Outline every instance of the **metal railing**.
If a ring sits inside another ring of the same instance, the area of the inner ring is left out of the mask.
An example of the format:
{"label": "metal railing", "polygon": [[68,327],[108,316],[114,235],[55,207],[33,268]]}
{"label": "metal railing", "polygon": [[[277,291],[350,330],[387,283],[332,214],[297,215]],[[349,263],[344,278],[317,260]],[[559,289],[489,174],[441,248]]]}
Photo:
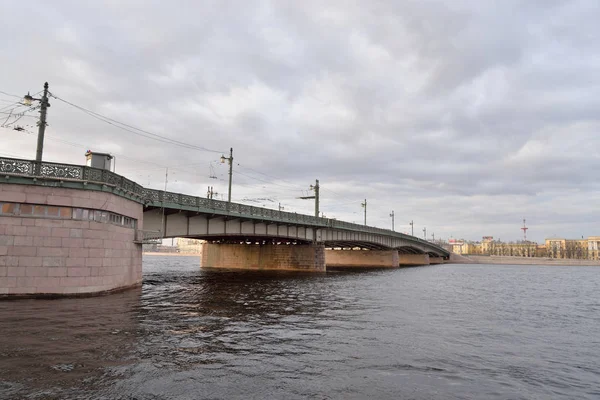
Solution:
{"label": "metal railing", "polygon": [[44,178],[56,180],[86,182],[102,184],[118,189],[137,199],[141,203],[158,207],[174,208],[181,207],[209,210],[215,214],[248,216],[254,218],[264,218],[280,222],[287,222],[301,225],[341,229],[385,235],[407,240],[431,247],[442,248],[425,240],[412,236],[384,229],[325,218],[276,210],[182,194],[145,188],[133,181],[107,170],[85,166],[59,163],[43,162],[38,166],[37,161],[0,157],[0,176],[24,176],[36,178]]}

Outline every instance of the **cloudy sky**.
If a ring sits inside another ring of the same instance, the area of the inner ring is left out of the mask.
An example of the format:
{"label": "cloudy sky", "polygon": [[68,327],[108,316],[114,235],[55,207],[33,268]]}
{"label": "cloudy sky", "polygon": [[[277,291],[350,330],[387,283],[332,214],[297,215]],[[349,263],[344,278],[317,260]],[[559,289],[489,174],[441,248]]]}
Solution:
{"label": "cloudy sky", "polygon": [[[37,112],[29,112],[16,122],[15,95],[39,92],[46,80],[54,97],[48,115],[44,160],[83,164],[85,149],[116,154],[116,171],[148,187],[164,188],[165,167],[169,167],[168,190],[205,196],[208,185],[227,198],[227,166],[218,162],[221,153],[234,148],[233,201],[307,213],[313,212],[311,200],[299,200],[316,178],[322,183],[322,210],[326,216],[361,223],[363,218],[362,200],[367,199],[367,224],[391,228],[390,211],[395,210],[397,231],[410,232],[409,221],[414,220],[415,234],[448,238],[478,239],[485,234],[508,241],[522,239],[522,219],[526,217],[530,239],[541,241],[546,237],[600,235],[599,185],[600,155],[600,4],[597,0],[463,1],[384,0],[354,1],[149,1],[145,0],[0,2],[0,135],[0,156],[35,158]],[[136,129],[123,130],[69,104],[70,103],[127,125],[186,144],[179,145],[151,139]]]}

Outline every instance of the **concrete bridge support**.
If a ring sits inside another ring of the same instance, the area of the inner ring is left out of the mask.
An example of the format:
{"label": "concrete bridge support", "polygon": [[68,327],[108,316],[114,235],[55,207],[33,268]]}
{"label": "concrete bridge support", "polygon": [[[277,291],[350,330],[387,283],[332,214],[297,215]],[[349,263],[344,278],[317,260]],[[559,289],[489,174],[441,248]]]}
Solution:
{"label": "concrete bridge support", "polygon": [[429,256],[429,263],[432,264],[442,264],[445,262],[443,257],[435,257]]}
{"label": "concrete bridge support", "polygon": [[428,254],[399,254],[399,265],[402,266],[427,265],[431,264],[430,263],[430,259]]}
{"label": "concrete bridge support", "polygon": [[2,184],[0,188],[0,297],[56,295],[95,294],[141,285],[142,276],[142,245],[135,243],[136,229],[141,229],[142,205],[136,202],[111,193],[78,189],[67,189],[54,186]]}
{"label": "concrete bridge support", "polygon": [[309,244],[286,245],[264,244],[219,244],[203,243],[202,248],[201,266],[205,268],[217,268],[259,270],[283,270],[321,272],[325,272],[325,251],[323,245]]}
{"label": "concrete bridge support", "polygon": [[325,262],[327,267],[355,267],[366,268],[370,267],[381,268],[397,268],[399,265],[398,251],[394,250],[383,251],[373,250],[325,250]]}

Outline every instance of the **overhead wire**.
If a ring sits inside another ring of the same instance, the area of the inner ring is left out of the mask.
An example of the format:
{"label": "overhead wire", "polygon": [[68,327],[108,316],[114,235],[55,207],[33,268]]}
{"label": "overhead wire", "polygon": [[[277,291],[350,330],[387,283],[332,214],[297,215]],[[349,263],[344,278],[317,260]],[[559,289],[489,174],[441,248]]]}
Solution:
{"label": "overhead wire", "polygon": [[[31,107],[27,105],[22,103],[23,97],[21,96],[12,95],[8,94],[5,92],[0,91],[0,93],[2,93],[6,94],[10,96],[19,98],[20,100],[4,106],[0,107],[0,111],[3,111],[9,109],[9,108],[14,106],[13,110],[19,107]],[[35,93],[33,96],[39,95],[42,91]]]}
{"label": "overhead wire", "polygon": [[8,93],[0,90],[0,93],[8,96],[17,98],[22,99],[22,96],[20,96]]}
{"label": "overhead wire", "polygon": [[[73,103],[50,93],[50,96],[87,114],[92,117],[117,128],[145,138],[190,149],[224,154],[225,152],[183,142],[154,133],[117,120],[98,113]],[[274,182],[243,173],[239,169],[233,170],[238,174],[253,180],[280,187],[288,190],[291,189],[302,191],[301,186],[267,173],[236,163],[239,167],[278,181]],[[349,201],[346,203],[337,203],[337,205],[342,205],[354,203],[362,200],[350,200],[336,191],[321,187],[326,192],[332,192],[335,196]],[[163,165],[153,162],[137,160],[123,155],[114,154],[119,157],[131,161],[156,165],[161,168],[168,168],[168,166]],[[11,111],[3,114],[14,115],[14,111],[18,108],[25,105],[19,102],[16,102],[0,108],[0,110],[8,109],[14,107]],[[54,140],[62,143],[81,148],[86,147],[77,143],[69,142],[65,140],[49,136]],[[20,99],[23,97],[0,91],[0,93],[16,98]],[[13,124],[23,117],[33,117],[25,114],[28,110],[10,124]],[[247,188],[253,186],[251,183],[246,183]],[[181,166],[189,167],[190,163]],[[175,169],[180,168],[176,166],[170,168]],[[271,191],[284,191],[271,189]],[[237,185],[244,185],[238,182]]]}
{"label": "overhead wire", "polygon": [[218,153],[225,153],[222,151],[216,150],[183,142],[160,135],[157,134],[114,119],[95,112],[85,108],[63,99],[53,94],[51,96],[58,100],[75,108],[101,121],[139,136],[165,143],[171,144],[190,149]]}

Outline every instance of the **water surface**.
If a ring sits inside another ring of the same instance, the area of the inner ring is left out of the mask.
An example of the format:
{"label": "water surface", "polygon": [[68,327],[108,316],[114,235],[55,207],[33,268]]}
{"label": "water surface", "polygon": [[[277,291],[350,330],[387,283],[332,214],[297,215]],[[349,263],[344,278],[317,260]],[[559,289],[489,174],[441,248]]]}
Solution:
{"label": "water surface", "polygon": [[145,257],[143,288],[109,296],[81,299],[0,301],[0,399],[255,399],[274,398],[297,399],[466,399],[600,399],[600,267],[476,265],[444,265],[390,270],[342,271],[319,274],[218,271],[200,270],[198,257]]}

